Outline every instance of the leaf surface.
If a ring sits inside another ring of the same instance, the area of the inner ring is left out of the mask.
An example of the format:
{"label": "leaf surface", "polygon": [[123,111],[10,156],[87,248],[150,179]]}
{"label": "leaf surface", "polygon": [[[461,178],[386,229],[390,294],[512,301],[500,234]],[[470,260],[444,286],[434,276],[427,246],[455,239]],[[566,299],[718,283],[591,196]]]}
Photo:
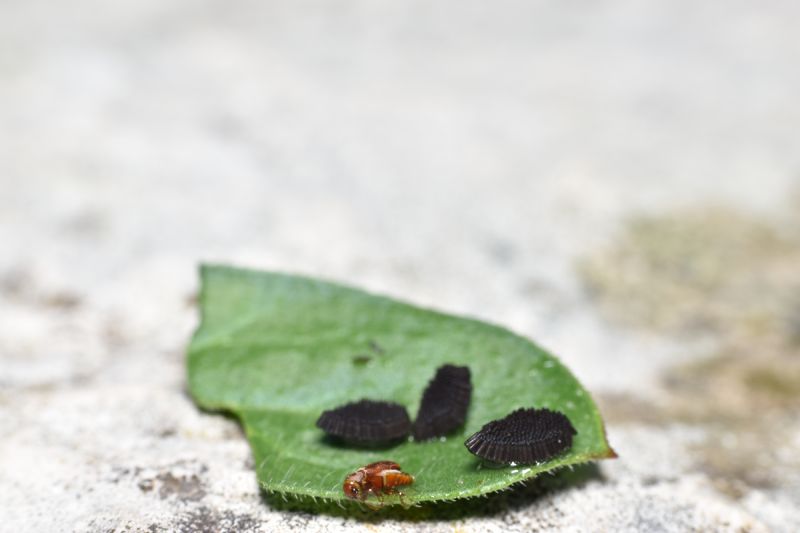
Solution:
{"label": "leaf surface", "polygon": [[[615,456],[605,438],[602,420],[592,399],[565,367],[536,344],[495,325],[424,309],[348,287],[305,277],[208,265],[201,268],[201,324],[191,342],[188,358],[189,390],[202,408],[231,412],[241,420],[253,450],[258,480],[267,491],[343,501],[342,483],[346,475],[369,462],[393,460],[417,478],[413,486],[405,491],[404,503],[459,499],[493,492],[557,467]],[[394,401],[406,406],[411,417],[415,417],[423,391],[439,366],[446,363],[470,366],[474,390],[465,428],[443,439],[426,442],[407,441],[387,449],[364,449],[332,444],[314,424],[321,411],[363,398]],[[519,407],[545,407],[565,413],[578,431],[570,451],[543,464],[488,468],[466,450],[464,439],[490,421],[502,417]],[[397,497],[388,497],[386,504],[400,503]]]}

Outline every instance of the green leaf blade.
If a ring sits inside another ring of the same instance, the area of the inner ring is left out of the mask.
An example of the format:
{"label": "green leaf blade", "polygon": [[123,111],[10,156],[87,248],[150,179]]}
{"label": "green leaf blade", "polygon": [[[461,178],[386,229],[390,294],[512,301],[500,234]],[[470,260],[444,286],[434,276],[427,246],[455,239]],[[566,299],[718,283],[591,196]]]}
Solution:
{"label": "green leaf blade", "polygon": [[[602,421],[592,398],[555,358],[529,341],[497,326],[423,309],[347,287],[303,277],[214,266],[202,268],[201,322],[189,349],[189,385],[195,400],[204,408],[230,411],[241,419],[253,449],[258,479],[267,490],[343,501],[341,486],[345,476],[359,467],[377,460],[394,460],[417,479],[404,498],[407,503],[455,499],[493,492],[552,468],[615,456],[606,440]],[[412,418],[416,413],[422,392],[438,367],[446,363],[469,366],[473,377],[473,398],[465,428],[445,439],[422,443],[406,442],[385,450],[349,448],[331,445],[314,424],[321,411],[363,398],[394,401],[406,406]],[[485,469],[462,445],[466,437],[491,420],[501,418],[517,407],[547,407],[565,413],[578,431],[570,451],[544,464]],[[397,498],[388,498],[386,503],[397,503]]]}

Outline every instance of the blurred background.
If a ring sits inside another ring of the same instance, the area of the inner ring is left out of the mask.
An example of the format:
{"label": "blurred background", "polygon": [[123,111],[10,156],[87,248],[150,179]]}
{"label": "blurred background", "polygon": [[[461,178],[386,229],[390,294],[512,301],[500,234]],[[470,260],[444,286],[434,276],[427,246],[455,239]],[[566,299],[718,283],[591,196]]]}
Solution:
{"label": "blurred background", "polygon": [[360,529],[365,526],[345,518],[282,512],[271,508],[258,493],[247,444],[234,422],[198,412],[185,393],[184,350],[196,322],[197,264],[210,261],[317,275],[509,327],[554,351],[592,392],[607,419],[609,440],[621,456],[583,484],[506,506],[489,516],[415,524],[391,521],[373,525],[376,529],[482,530],[800,530],[800,136],[800,4],[790,1],[518,2],[260,1],[3,1],[0,5],[0,500],[0,530],[29,531]]}

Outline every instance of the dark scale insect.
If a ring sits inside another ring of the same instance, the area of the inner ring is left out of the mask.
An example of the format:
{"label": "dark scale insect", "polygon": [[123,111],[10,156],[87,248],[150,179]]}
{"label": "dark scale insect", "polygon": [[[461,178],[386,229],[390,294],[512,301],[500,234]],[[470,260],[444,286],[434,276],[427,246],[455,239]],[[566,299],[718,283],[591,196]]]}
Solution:
{"label": "dark scale insect", "polygon": [[564,414],[546,409],[524,409],[520,408],[502,419],[489,422],[465,441],[465,445],[470,452],[482,458],[496,463],[507,464],[515,463],[524,464],[542,462],[555,456],[571,447],[573,436],[577,433],[569,420]]}
{"label": "dark scale insect", "polygon": [[446,435],[464,424],[471,399],[472,388],[469,368],[447,364],[438,368],[434,377],[429,383],[423,394],[419,410],[414,423],[413,434],[415,440],[425,440]]}
{"label": "dark scale insect", "polygon": [[365,444],[371,444],[384,443],[400,439],[407,436],[411,429],[411,423],[405,407],[395,403],[363,399],[357,402],[349,403],[332,410],[325,410],[317,420],[316,425],[328,434],[348,441]]}
{"label": "dark scale insect", "polygon": [[369,464],[348,475],[343,484],[343,490],[346,497],[366,502],[368,495],[373,494],[382,502],[384,494],[398,494],[402,500],[402,492],[397,489],[398,486],[411,485],[414,481],[414,477],[402,471],[400,465],[392,461],[382,461]]}

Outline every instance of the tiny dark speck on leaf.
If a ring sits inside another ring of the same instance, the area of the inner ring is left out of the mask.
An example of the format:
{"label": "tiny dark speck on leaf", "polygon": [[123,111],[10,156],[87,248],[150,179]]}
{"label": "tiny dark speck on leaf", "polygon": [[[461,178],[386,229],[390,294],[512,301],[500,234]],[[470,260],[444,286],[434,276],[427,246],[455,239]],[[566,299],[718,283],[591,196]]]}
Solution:
{"label": "tiny dark speck on leaf", "polygon": [[369,341],[369,348],[374,352],[378,354],[384,354],[385,352],[383,348],[382,348],[374,339]]}
{"label": "tiny dark speck on leaf", "polygon": [[354,365],[359,366],[364,366],[372,360],[371,356],[364,354],[358,354],[352,357],[352,361]]}

